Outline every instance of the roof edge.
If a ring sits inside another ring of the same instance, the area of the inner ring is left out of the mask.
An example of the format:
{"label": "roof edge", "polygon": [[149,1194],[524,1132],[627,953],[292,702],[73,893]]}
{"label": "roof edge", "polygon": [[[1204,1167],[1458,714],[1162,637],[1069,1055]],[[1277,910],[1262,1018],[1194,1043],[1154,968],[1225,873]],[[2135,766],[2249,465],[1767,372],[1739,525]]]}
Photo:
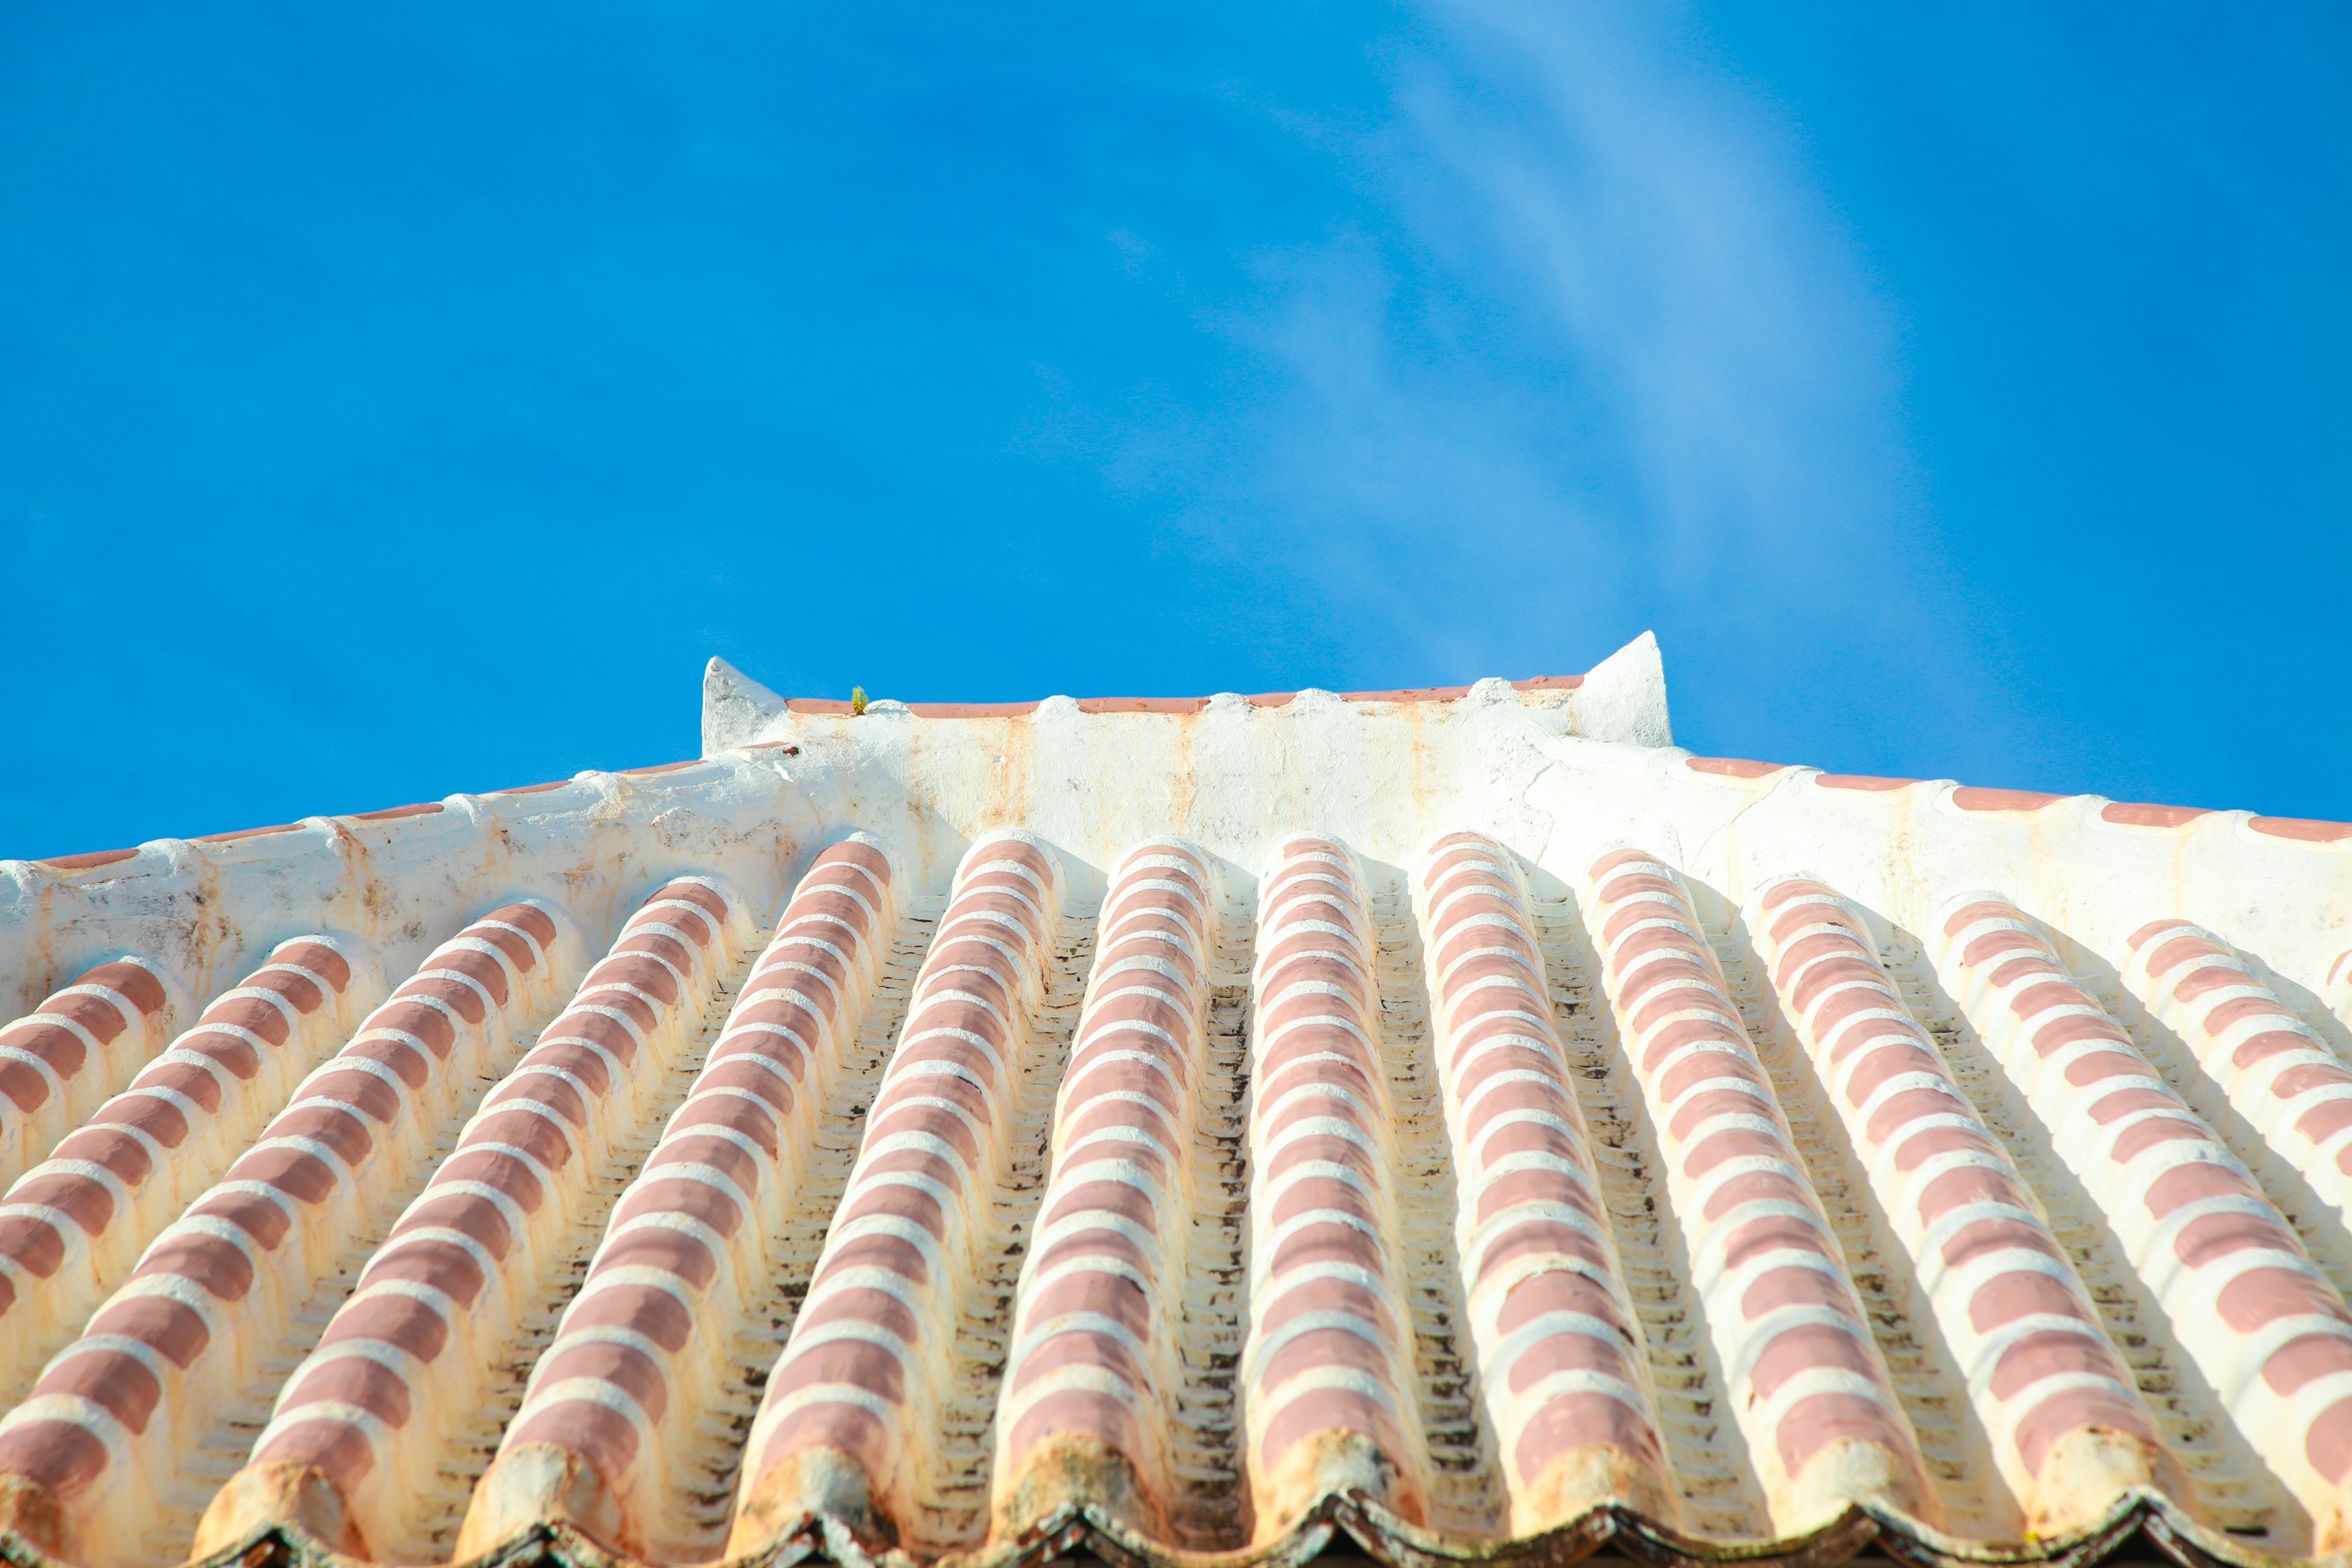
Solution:
{"label": "roof edge", "polygon": [[[1646,630],[1583,675],[1539,676],[1503,683],[1518,693],[1577,692],[1575,733],[1586,738],[1654,746],[1672,745],[1662,658],[1654,634]],[[771,723],[785,714],[846,717],[854,710],[846,700],[783,696],[715,656],[706,665],[702,688],[701,738],[706,757],[757,741]],[[1212,697],[1184,698],[1096,697],[1075,700],[1081,712],[1191,715],[1205,710]],[[896,705],[920,719],[1013,718],[1032,716],[1050,699],[1003,703],[910,702]],[[1452,703],[1471,696],[1473,685],[1336,693],[1345,701],[1361,704]],[[1288,706],[1299,691],[1250,693],[1243,700],[1260,709]]]}

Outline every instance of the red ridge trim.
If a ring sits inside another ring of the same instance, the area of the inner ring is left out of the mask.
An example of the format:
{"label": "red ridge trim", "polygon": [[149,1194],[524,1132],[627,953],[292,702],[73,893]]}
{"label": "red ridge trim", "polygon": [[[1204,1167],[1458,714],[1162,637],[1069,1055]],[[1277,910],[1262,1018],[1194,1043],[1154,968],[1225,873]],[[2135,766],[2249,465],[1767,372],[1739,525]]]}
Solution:
{"label": "red ridge trim", "polygon": [[197,843],[226,843],[254,837],[277,834],[299,829],[299,823],[268,826],[202,836],[192,841]]}
{"label": "red ridge trim", "polygon": [[1465,695],[1470,689],[1465,686],[1444,687],[1373,691],[1350,691],[1339,694],[1346,700],[1360,702],[1419,702],[1455,700]]}
{"label": "red ridge trim", "polygon": [[2332,842],[2352,839],[2352,824],[2320,820],[2262,816],[2252,817],[2248,826],[2256,831],[2269,836],[2310,842]]}
{"label": "red ridge trim", "polygon": [[43,859],[37,863],[53,869],[65,870],[84,869],[125,860],[135,857],[139,851],[134,848],[82,853]]}
{"label": "red ridge trim", "polygon": [[701,759],[688,760],[620,770],[622,776],[638,776],[655,774],[676,771],[698,765]]}
{"label": "red ridge trim", "polygon": [[1685,759],[1685,765],[1694,771],[1704,773],[1748,779],[1758,778],[1788,769],[1793,765],[1738,758],[1691,756]]}
{"label": "red ridge trim", "polygon": [[2176,827],[2200,817],[2212,814],[2209,809],[2137,803],[2110,802],[2101,809],[2100,816],[2104,821],[2120,825],[2154,827]]}
{"label": "red ridge trim", "polygon": [[1952,799],[1961,809],[1976,812],[2015,812],[2036,811],[2065,797],[2047,793],[1969,786],[1961,786],[1955,790]]}
{"label": "red ridge trim", "polygon": [[1886,792],[1903,789],[1921,782],[1917,779],[1831,773],[1821,773],[1814,781],[1823,787],[1874,792]]}
{"label": "red ridge trim", "polygon": [[906,705],[908,710],[919,717],[945,719],[1016,717],[1032,715],[1041,704],[1038,700],[1025,702],[966,704],[962,703],[911,703]]}
{"label": "red ridge trim", "polygon": [[1092,698],[1078,700],[1078,708],[1085,713],[1111,713],[1139,712],[1192,714],[1204,710],[1208,703],[1208,698]]}
{"label": "red ridge trim", "polygon": [[575,781],[567,779],[518,786],[514,786],[486,792],[490,795],[509,795],[539,793],[563,787]]}
{"label": "red ridge trim", "polygon": [[439,813],[445,809],[444,805],[436,803],[424,803],[352,815],[350,819],[364,821],[380,821]]}

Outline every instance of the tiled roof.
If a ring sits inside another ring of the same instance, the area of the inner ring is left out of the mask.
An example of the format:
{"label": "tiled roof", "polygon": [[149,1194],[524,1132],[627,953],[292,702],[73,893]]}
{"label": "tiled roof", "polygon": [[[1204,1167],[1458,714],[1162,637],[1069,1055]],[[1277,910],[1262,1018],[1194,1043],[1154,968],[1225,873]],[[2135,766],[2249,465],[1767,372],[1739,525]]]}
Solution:
{"label": "tiled roof", "polygon": [[1291,1565],[1329,1548],[1402,1565],[1612,1552],[1655,1563],[2252,1561],[2342,1553],[2352,1535],[2352,826],[1825,773],[1675,749],[1648,638],[1585,675],[1424,691],[940,706],[788,701],[713,661],[699,761],[1,868],[0,1555],[99,1568],[183,1562],[835,1562]]}

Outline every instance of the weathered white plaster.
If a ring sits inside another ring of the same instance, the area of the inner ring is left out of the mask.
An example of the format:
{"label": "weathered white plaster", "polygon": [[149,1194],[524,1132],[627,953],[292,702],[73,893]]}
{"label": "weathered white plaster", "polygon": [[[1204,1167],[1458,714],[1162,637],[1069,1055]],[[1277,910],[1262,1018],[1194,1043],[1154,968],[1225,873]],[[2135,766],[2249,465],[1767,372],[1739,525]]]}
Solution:
{"label": "weathered white plaster", "polygon": [[1673,745],[1656,643],[1646,633],[1595,668],[1579,689],[1519,691],[1493,681],[1454,701],[1364,701],[1308,689],[1276,707],[1223,693],[1192,712],[1088,712],[1061,698],[1013,717],[931,718],[878,700],[862,717],[789,712],[782,699],[716,659],[704,679],[703,730],[712,754],[675,771],[635,775],[592,773],[543,793],[454,797],[436,814],[377,821],[311,817],[295,830],[215,844],[159,840],[127,860],[79,870],[0,861],[0,1011],[14,1017],[94,958],[125,951],[150,956],[197,996],[213,994],[279,939],[328,923],[378,944],[394,973],[499,899],[532,893],[560,901],[599,942],[662,877],[698,870],[730,875],[767,905],[823,843],[861,827],[889,842],[922,887],[939,890],[972,838],[1001,826],[1033,830],[1066,854],[1080,908],[1100,900],[1106,867],[1148,836],[1181,834],[1248,876],[1286,831],[1332,831],[1395,873],[1432,834],[1467,827],[1494,835],[1533,864],[1538,897],[1560,897],[1598,847],[1618,840],[1642,845],[1735,905],[1765,879],[1805,866],[1887,919],[1914,930],[1956,889],[1994,887],[2074,942],[2111,977],[2128,955],[2128,935],[2152,919],[2179,915],[2226,935],[2303,1016],[2352,1047],[2320,1000],[2329,966],[2352,944],[2352,840],[2313,842],[2255,832],[2245,812],[2214,812],[2173,827],[2105,822],[2100,796],[2073,796],[2031,810],[1964,810],[1949,780],[1880,791],[1832,788],[1803,766],[1748,778],[1695,771]]}

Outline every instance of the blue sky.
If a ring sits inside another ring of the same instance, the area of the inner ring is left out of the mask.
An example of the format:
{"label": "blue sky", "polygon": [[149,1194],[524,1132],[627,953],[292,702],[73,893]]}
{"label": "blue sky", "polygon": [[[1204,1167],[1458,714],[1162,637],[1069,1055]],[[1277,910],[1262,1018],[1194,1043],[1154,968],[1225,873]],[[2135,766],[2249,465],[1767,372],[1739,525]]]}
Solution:
{"label": "blue sky", "polygon": [[2352,338],[2352,27],[2336,7],[1801,5],[597,5],[104,7],[25,2],[0,16],[0,855],[55,855],[689,756],[702,659],[717,652],[783,691],[946,700],[1405,686],[1583,669],[1645,627],[1664,645],[1678,739],[1695,750],[1990,784],[2352,818],[2352,482],[2346,458]]}

